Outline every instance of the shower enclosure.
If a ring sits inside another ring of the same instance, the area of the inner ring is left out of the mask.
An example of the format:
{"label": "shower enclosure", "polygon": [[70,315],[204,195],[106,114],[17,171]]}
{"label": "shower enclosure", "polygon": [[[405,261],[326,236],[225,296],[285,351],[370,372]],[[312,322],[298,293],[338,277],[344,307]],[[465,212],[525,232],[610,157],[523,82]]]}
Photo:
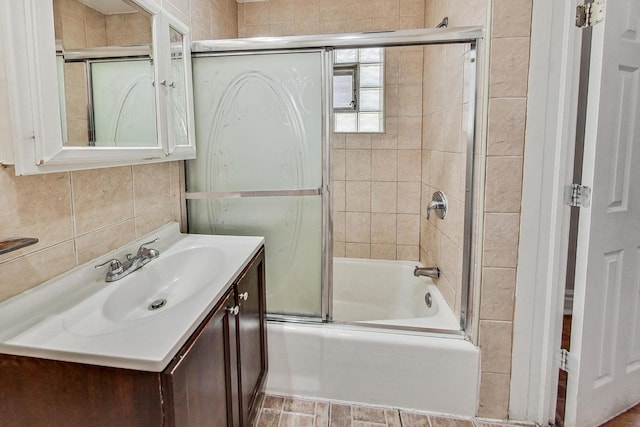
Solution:
{"label": "shower enclosure", "polygon": [[[189,232],[266,236],[267,308],[271,319],[324,323],[329,322],[463,335],[469,319],[472,247],[474,161],[476,135],[477,49],[483,34],[482,28],[454,28],[317,36],[284,37],[195,42],[192,47],[198,159],[187,162],[187,207]],[[426,207],[434,190],[443,190],[449,199],[451,214],[446,220],[426,219]],[[436,282],[412,276],[418,261],[439,267],[443,274]],[[381,306],[370,314],[358,314],[354,304]],[[446,74],[457,73],[459,85],[446,87]],[[434,324],[425,320],[435,312],[445,313]],[[390,277],[373,289],[369,284],[384,276]],[[448,145],[446,135],[455,135],[455,141]],[[363,259],[385,257],[388,261]]]}

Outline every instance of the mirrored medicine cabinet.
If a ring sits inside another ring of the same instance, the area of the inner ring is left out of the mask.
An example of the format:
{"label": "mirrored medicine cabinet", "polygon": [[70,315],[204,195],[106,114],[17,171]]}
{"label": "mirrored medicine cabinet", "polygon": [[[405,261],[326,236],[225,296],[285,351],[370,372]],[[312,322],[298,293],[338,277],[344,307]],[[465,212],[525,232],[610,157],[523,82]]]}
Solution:
{"label": "mirrored medicine cabinet", "polygon": [[2,7],[5,47],[4,58],[11,115],[11,129],[13,160],[18,175],[82,169],[140,163],[195,158],[195,152],[189,28],[152,0],[24,0],[19,2],[3,2]]}

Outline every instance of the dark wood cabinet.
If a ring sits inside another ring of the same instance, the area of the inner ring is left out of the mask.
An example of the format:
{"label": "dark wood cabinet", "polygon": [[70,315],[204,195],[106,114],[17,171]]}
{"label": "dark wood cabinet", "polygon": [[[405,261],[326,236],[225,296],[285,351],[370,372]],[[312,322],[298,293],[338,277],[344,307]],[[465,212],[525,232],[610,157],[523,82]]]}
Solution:
{"label": "dark wood cabinet", "polygon": [[249,421],[253,419],[257,412],[258,395],[267,370],[267,356],[265,309],[264,262],[253,262],[245,272],[237,286],[239,311],[238,320],[238,346],[240,385],[240,402],[242,426],[250,426]]}
{"label": "dark wood cabinet", "polygon": [[169,366],[165,371],[162,378],[162,387],[165,405],[166,425],[178,427],[225,427],[234,425],[232,400],[226,398],[231,392],[230,381],[232,371],[230,357],[235,323],[228,309],[235,304],[235,294],[231,290],[222,301],[221,307],[215,312],[178,357]]}
{"label": "dark wood cabinet", "polygon": [[264,248],[262,248],[218,302],[196,331],[162,372],[150,372],[0,354],[0,427],[41,426],[73,426],[110,427],[114,426],[149,427],[163,426],[170,427],[250,427],[256,415],[259,395],[264,385],[267,369],[267,352],[265,310],[265,279]]}

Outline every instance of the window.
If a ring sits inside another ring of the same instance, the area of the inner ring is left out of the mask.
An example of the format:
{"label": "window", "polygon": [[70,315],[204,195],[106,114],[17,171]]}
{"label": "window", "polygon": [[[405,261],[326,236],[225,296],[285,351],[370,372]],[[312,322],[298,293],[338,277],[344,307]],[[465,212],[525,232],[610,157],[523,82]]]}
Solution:
{"label": "window", "polygon": [[334,51],[333,104],[334,116],[334,131],[344,133],[375,133],[384,132],[384,48],[364,48],[362,49],[340,49]]}

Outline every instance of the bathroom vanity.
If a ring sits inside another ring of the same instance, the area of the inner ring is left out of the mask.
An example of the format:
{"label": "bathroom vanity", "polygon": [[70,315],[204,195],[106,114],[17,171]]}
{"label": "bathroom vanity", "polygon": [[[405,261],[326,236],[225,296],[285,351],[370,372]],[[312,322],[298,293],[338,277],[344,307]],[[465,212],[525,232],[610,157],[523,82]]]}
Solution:
{"label": "bathroom vanity", "polygon": [[[158,259],[119,281],[108,284],[104,282],[104,272],[91,271],[93,266],[83,267],[0,304],[0,425],[15,426],[186,426],[250,426],[255,417],[267,370],[265,307],[265,264],[263,238],[254,237],[183,235],[179,234],[160,239]],[[152,310],[149,301],[165,300],[162,307]]]}

